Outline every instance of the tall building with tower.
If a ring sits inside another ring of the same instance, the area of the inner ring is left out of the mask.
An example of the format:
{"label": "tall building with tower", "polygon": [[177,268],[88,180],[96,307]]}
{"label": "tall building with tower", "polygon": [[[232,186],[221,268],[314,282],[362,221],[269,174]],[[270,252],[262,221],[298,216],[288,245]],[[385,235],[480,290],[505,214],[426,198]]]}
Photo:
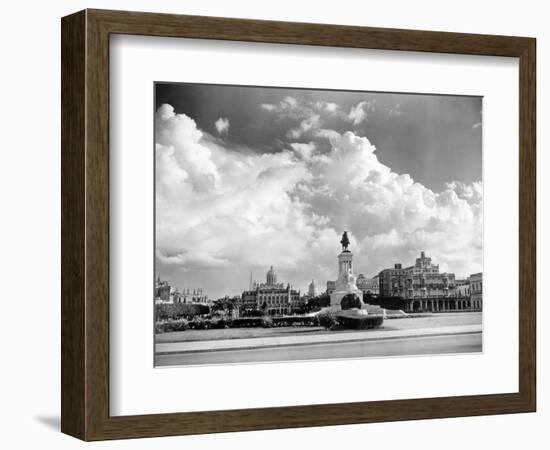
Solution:
{"label": "tall building with tower", "polygon": [[308,295],[307,293],[308,298],[312,298],[317,296],[318,294],[318,290],[317,285],[315,279],[312,279],[312,280],[308,287]]}

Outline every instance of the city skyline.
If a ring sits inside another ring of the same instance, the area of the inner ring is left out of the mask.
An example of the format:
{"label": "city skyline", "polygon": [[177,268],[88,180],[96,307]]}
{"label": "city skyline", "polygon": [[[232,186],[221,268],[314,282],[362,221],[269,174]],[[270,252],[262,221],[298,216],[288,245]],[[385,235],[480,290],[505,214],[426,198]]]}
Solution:
{"label": "city skyline", "polygon": [[[251,289],[251,286],[262,285],[262,279],[266,279],[266,274],[270,271],[274,271],[280,276],[276,266],[272,264],[264,268],[264,272],[260,272],[259,277],[254,276],[254,272],[250,271],[247,285],[244,283],[238,292],[225,293],[216,298],[234,297],[240,297],[242,293]],[[326,293],[326,288],[327,282],[334,281],[330,279],[322,280],[315,277],[310,278],[305,286],[298,286],[286,281],[283,276],[278,279],[284,285],[289,284],[291,288],[298,290],[303,295],[307,295],[309,285],[313,280],[319,289],[318,295]],[[366,274],[360,270],[356,271],[359,276],[364,276],[368,281],[377,278],[383,270],[392,270],[394,266],[382,268],[373,274]],[[209,296],[203,287],[197,286],[191,287],[187,287],[173,285],[173,287],[181,292],[192,292],[197,289],[204,291],[205,295],[212,300],[217,299]],[[479,274],[481,272],[473,272],[462,277],[456,277],[456,281],[463,280],[468,280],[470,276]],[[410,264],[403,264],[403,262],[396,262],[395,264],[401,265],[405,270],[414,267],[414,262]],[[418,253],[422,258],[425,252],[422,251]],[[155,279],[159,279],[160,275],[156,274]],[[448,273],[455,274],[451,269]],[[163,279],[162,281],[167,281]]]}
{"label": "city skyline", "polygon": [[157,84],[155,121],[156,167],[156,273],[179,286],[201,286],[211,298],[240,294],[249,283],[250,271],[259,274],[274,264],[281,278],[304,292],[313,277],[318,281],[335,279],[338,236],[345,230],[349,231],[358,272],[370,277],[395,263],[410,264],[422,249],[440,263],[442,271],[453,271],[460,279],[482,270],[481,98],[474,97],[327,91],[178,84]]}

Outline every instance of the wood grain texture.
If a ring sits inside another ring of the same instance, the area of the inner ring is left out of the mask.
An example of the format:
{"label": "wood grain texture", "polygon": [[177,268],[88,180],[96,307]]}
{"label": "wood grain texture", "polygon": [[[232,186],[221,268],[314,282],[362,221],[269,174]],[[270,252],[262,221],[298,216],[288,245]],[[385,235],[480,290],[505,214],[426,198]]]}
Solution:
{"label": "wood grain texture", "polygon": [[82,437],[85,431],[84,414],[85,408],[85,337],[84,333],[86,321],[84,311],[85,294],[84,290],[85,274],[85,209],[84,205],[85,189],[85,84],[85,12],[80,12],[64,18],[62,24],[62,46],[61,50],[62,64],[62,122],[61,137],[62,147],[61,170],[61,230],[62,234],[61,261],[61,286],[62,292],[61,317],[61,350],[62,356],[61,379],[62,388],[61,427],[63,432]]}
{"label": "wood grain texture", "polygon": [[[528,38],[263,21],[114,11],[88,10],[63,18],[62,26],[62,355],[62,431],[85,440],[93,440],[269,429],[463,416],[535,411],[536,402],[535,363],[536,359],[535,306],[536,257],[535,193],[535,39]],[[109,80],[109,37],[112,33],[326,46],[519,57],[520,65],[520,139],[519,146],[520,168],[520,315],[519,392],[506,394],[317,405],[221,411],[114,417],[109,416]]]}
{"label": "wood grain texture", "polygon": [[519,375],[520,393],[531,406],[533,411],[536,409],[536,42],[533,38],[520,57],[520,64],[519,147],[519,185],[519,334]]}

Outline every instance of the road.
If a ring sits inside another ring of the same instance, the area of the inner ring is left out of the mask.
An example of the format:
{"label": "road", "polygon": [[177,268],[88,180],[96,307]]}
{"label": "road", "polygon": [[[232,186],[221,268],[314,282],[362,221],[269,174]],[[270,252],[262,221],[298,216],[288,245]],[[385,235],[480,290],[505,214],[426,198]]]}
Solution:
{"label": "road", "polygon": [[156,356],[156,366],[197,365],[231,363],[247,363],[277,361],[288,361],[321,359],[402,356],[453,353],[463,353],[482,352],[482,333],[477,333],[428,337],[422,337],[339,343],[329,343],[268,348],[221,351],[212,351],[181,354],[162,354]]}

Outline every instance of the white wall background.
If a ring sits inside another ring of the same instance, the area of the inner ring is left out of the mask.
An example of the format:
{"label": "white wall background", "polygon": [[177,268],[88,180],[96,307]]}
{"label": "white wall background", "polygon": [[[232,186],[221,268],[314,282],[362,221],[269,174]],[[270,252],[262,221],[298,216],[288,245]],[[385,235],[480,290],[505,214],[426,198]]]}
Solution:
{"label": "white wall background", "polygon": [[531,449],[547,448],[550,439],[544,427],[550,420],[550,393],[548,386],[550,332],[543,327],[550,324],[545,298],[550,294],[543,277],[550,269],[549,221],[550,213],[543,206],[548,203],[550,159],[545,151],[550,144],[550,134],[545,126],[550,119],[550,89],[546,81],[550,76],[550,30],[545,2],[526,0],[519,2],[464,0],[451,3],[425,0],[377,2],[342,0],[332,2],[279,0],[275,2],[204,0],[175,1],[107,0],[33,2],[20,0],[4,3],[0,19],[2,67],[0,71],[0,212],[0,278],[2,369],[0,373],[0,442],[4,448],[78,448],[86,445],[59,432],[60,396],[60,17],[86,7],[135,10],[358,25],[481,33],[535,36],[538,40],[538,221],[538,378],[539,382],[538,413],[531,414],[391,423],[186,437],[148,439],[91,444],[96,448],[268,448],[310,446],[322,449],[332,449],[346,445],[354,447],[445,449],[484,448],[510,449],[525,446]]}

